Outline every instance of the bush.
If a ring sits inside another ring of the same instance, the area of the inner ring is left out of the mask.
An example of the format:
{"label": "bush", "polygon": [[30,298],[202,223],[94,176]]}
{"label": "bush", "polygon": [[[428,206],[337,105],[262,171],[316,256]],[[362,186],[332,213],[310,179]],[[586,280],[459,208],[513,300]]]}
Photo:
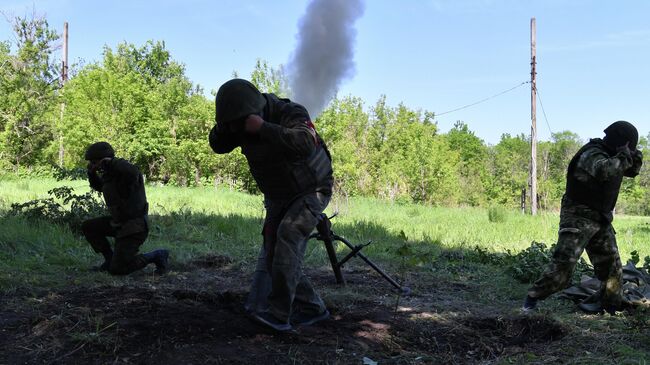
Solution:
{"label": "bush", "polygon": [[33,200],[23,203],[15,203],[11,205],[11,210],[7,213],[10,215],[24,217],[28,219],[36,219],[60,225],[68,225],[70,229],[76,232],[80,232],[82,222],[88,218],[105,215],[106,211],[104,204],[99,198],[99,193],[90,192],[83,194],[74,194],[74,189],[68,186],[63,186],[47,191],[51,198]]}
{"label": "bush", "polygon": [[[555,245],[548,247],[545,243],[533,241],[530,247],[514,255],[509,249],[504,253],[498,253],[490,252],[477,246],[472,256],[470,256],[473,261],[503,267],[505,267],[505,271],[521,283],[531,283],[540,278],[544,270],[551,261],[552,255]],[[573,281],[579,281],[582,275],[593,275],[593,268],[582,258],[580,258],[573,273]]]}
{"label": "bush", "polygon": [[[635,250],[630,253],[631,257],[630,261],[636,266],[637,266],[640,261],[640,256],[637,250]],[[643,266],[642,264],[641,268],[647,270],[645,271],[650,271],[650,256],[645,256],[644,259]]]}

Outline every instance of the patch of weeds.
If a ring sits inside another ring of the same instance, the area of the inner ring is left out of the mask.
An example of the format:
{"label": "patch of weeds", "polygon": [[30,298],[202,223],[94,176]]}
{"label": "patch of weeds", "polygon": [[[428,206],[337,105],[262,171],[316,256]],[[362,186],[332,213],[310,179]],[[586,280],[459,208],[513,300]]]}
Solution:
{"label": "patch of weeds", "polygon": [[[640,256],[637,250],[635,250],[630,253],[631,257],[630,260],[634,265],[638,267],[637,265],[640,261]],[[650,271],[650,256],[645,256],[644,259],[643,266],[642,264],[641,268],[647,270],[645,271]]]}
{"label": "patch of weeds", "polygon": [[501,358],[498,364],[521,364],[532,363],[540,360],[539,356],[534,353],[530,352],[523,352],[525,353],[511,355],[507,355]]}
{"label": "patch of weeds", "polygon": [[394,249],[389,247],[385,251],[393,254],[399,258],[399,268],[401,273],[405,274],[409,268],[422,265],[431,262],[431,253],[417,248],[422,245],[415,246],[415,242],[409,240],[403,230],[399,234],[398,238],[400,243],[401,244]]}
{"label": "patch of weeds", "polygon": [[419,217],[422,213],[421,209],[419,209],[416,207],[412,207],[407,210],[406,213],[409,218],[412,218]]}
{"label": "patch of weeds", "polygon": [[[119,329],[116,322],[105,324],[102,317],[89,317],[88,320],[89,321],[87,330],[74,331],[69,334],[71,339],[80,343],[81,345],[79,348],[86,345],[96,346],[105,351],[116,352],[120,345],[120,339],[118,335]],[[115,327],[115,330],[109,331],[109,330]]]}
{"label": "patch of weeds", "polygon": [[[421,262],[421,256],[415,255],[413,250],[412,245],[409,241],[404,231],[402,230],[399,235],[399,239],[402,243],[395,251],[396,256],[400,259],[399,269],[400,285],[404,285],[404,279],[406,276],[407,270],[409,266],[414,266]],[[395,302],[394,312],[397,313],[399,306],[400,301],[403,293],[400,291],[398,291]]]}
{"label": "patch of weeds", "polygon": [[633,311],[624,317],[624,321],[627,328],[640,332],[644,332],[650,329],[650,308],[646,307],[635,307]]}
{"label": "patch of weeds", "polygon": [[[521,283],[531,283],[540,277],[546,267],[551,261],[555,245],[548,247],[545,243],[533,241],[530,247],[514,255],[510,249],[503,253],[497,252],[491,252],[486,249],[476,246],[473,252],[469,256],[470,261],[486,264],[503,267],[505,271]],[[594,269],[582,258],[580,258],[573,273],[573,277],[574,281],[579,281],[582,275],[592,273]]]}
{"label": "patch of weeds", "polygon": [[[546,243],[538,242],[533,242],[530,247],[512,256],[511,261],[506,271],[511,274],[514,278],[523,283],[531,283],[542,275],[543,271],[551,261],[552,256],[555,246],[547,247]],[[573,273],[573,280],[578,282],[583,274],[592,272],[591,266],[582,258],[580,258]]]}
{"label": "patch of weeds", "polygon": [[68,180],[83,180],[87,179],[87,169],[79,167],[69,169],[56,166],[53,169],[53,176],[57,181]]}
{"label": "patch of weeds", "polygon": [[633,347],[628,344],[619,343],[614,346],[613,350],[616,355],[616,358],[619,363],[634,364],[647,364],[647,353],[641,349]]}
{"label": "patch of weeds", "polygon": [[632,229],[635,233],[641,233],[650,234],[650,223],[644,223],[642,224],[637,226]]}
{"label": "patch of weeds", "polygon": [[479,246],[475,246],[474,251],[469,253],[467,257],[470,261],[485,264],[497,266],[502,266],[506,264],[511,260],[513,255],[509,249],[505,253],[501,252],[493,252]]}
{"label": "patch of weeds", "polygon": [[488,209],[488,219],[490,222],[497,223],[502,223],[506,221],[507,215],[506,209],[502,207],[498,206],[493,206]]}
{"label": "patch of weeds", "polygon": [[50,198],[33,200],[22,203],[15,203],[11,205],[11,209],[7,214],[12,216],[23,217],[32,220],[40,220],[59,225],[68,225],[70,229],[76,232],[80,232],[82,222],[88,218],[105,215],[106,211],[104,204],[98,197],[98,193],[90,192],[83,194],[75,194],[73,188],[68,186],[62,186],[48,191]]}
{"label": "patch of weeds", "polygon": [[29,191],[31,187],[30,186],[29,182],[25,180],[26,181],[21,181],[16,185],[17,189],[27,191]]}

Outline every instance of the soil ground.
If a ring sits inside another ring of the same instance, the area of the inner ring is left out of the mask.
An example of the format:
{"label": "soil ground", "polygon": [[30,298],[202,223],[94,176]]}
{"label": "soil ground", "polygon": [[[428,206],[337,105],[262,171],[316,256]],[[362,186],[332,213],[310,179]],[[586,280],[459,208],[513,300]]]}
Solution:
{"label": "soil ground", "polygon": [[63,287],[54,291],[20,291],[0,298],[0,361],[7,364],[236,364],[337,363],[341,364],[480,363],[495,363],[503,359],[553,359],[563,338],[579,335],[549,316],[539,314],[526,316],[485,305],[469,305],[466,300],[458,299],[457,293],[471,291],[471,284],[438,282],[434,280],[414,280],[414,294],[399,299],[388,283],[366,266],[354,265],[344,271],[348,286],[342,288],[335,284],[332,273],[324,268],[307,270],[314,285],[323,295],[332,315],[330,319],[309,327],[296,328],[294,332],[283,334],[275,333],[251,321],[243,310],[250,274],[222,256],[205,256],[175,269],[164,277],[153,276],[150,270],[132,275],[129,279],[112,285]]}

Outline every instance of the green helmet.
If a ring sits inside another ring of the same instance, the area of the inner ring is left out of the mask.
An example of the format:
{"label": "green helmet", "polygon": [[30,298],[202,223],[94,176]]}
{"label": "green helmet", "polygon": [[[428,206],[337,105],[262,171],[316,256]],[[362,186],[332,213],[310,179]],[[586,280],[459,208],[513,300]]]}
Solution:
{"label": "green helmet", "polygon": [[115,154],[113,148],[109,143],[105,142],[96,142],[88,147],[85,153],[85,160],[100,160],[106,157],[113,158]]}
{"label": "green helmet", "polygon": [[223,125],[241,119],[251,114],[260,114],[266,104],[266,100],[255,86],[247,80],[239,79],[232,79],[223,84],[218,90],[215,101],[216,109],[216,123]]}
{"label": "green helmet", "polygon": [[603,140],[610,148],[615,149],[626,144],[626,142],[631,150],[635,150],[638,142],[638,131],[632,124],[626,121],[617,121],[609,126],[604,130],[605,134]]}

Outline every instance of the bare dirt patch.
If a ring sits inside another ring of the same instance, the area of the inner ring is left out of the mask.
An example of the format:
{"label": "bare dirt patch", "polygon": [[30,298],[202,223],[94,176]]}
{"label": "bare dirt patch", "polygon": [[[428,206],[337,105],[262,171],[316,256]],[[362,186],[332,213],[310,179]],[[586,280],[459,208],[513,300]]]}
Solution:
{"label": "bare dirt patch", "polygon": [[[89,287],[72,287],[36,295],[21,294],[22,298],[0,298],[0,357],[2,363],[121,364],[198,364],[349,363],[360,364],[364,356],[382,363],[474,363],[491,360],[506,352],[515,352],[522,348],[531,348],[560,339],[569,332],[558,323],[545,317],[503,317],[431,310],[432,304],[423,296],[401,301],[412,306],[395,311],[386,283],[366,270],[351,270],[347,272],[348,290],[357,291],[355,300],[326,297],[332,318],[312,327],[297,328],[293,333],[277,334],[251,321],[243,309],[249,277],[234,269],[227,269],[229,263],[215,256],[193,261],[195,272],[186,272],[183,280],[173,276],[154,282],[144,280],[136,285]],[[330,271],[323,270],[310,272],[315,285],[328,293],[334,293],[337,289]],[[201,285],[193,286],[191,273],[201,280]],[[204,285],[210,275],[218,285],[208,286]]]}
{"label": "bare dirt patch", "polygon": [[205,268],[222,268],[227,265],[231,264],[233,261],[230,257],[222,255],[212,254],[210,255],[203,256],[194,260],[190,262],[190,266],[200,267]]}
{"label": "bare dirt patch", "polygon": [[407,327],[401,327],[405,322],[398,323],[394,337],[395,343],[402,351],[413,351],[430,354],[446,362],[476,362],[496,359],[508,351],[512,353],[519,352],[524,348],[532,349],[539,345],[562,339],[569,331],[556,321],[541,316],[479,317],[471,316],[459,317],[452,320],[443,317],[433,318],[421,318],[407,323]]}

